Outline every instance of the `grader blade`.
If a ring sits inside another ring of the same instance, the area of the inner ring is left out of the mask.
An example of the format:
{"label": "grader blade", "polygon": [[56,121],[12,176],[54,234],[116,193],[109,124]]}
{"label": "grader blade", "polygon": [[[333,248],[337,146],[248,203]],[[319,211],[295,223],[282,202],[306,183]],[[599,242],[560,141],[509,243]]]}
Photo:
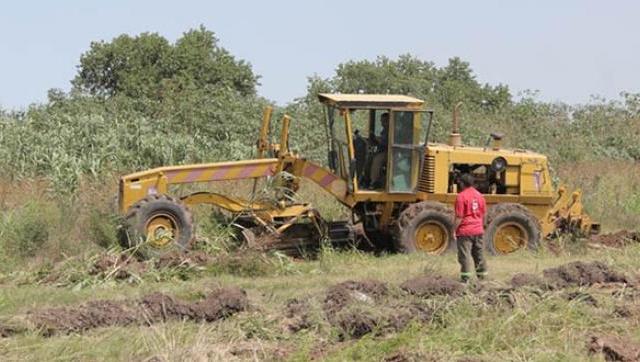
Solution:
{"label": "grader blade", "polygon": [[585,213],[582,201],[582,192],[579,188],[571,193],[567,192],[566,187],[560,186],[558,189],[558,195],[553,206],[549,211],[543,223],[543,231],[545,236],[565,234],[577,234],[585,236],[596,234],[600,232],[600,224],[593,221],[590,216]]}
{"label": "grader blade", "polygon": [[[314,209],[310,209],[308,213],[299,217],[291,219],[284,223],[280,222],[268,225],[249,227],[241,227],[240,236],[249,248],[265,251],[278,251],[290,256],[302,256],[316,253],[323,244],[339,248],[355,244],[356,239],[354,229],[350,222],[339,221],[331,222],[324,221]],[[255,225],[255,221],[247,214],[238,219],[238,224]]]}

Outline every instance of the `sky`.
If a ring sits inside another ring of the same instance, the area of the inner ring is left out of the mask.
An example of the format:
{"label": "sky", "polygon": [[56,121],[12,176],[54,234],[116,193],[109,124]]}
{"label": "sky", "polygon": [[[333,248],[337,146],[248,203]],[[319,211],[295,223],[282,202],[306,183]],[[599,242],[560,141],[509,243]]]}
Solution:
{"label": "sky", "polygon": [[109,40],[123,33],[157,32],[173,42],[186,30],[202,25],[215,32],[224,47],[237,57],[249,61],[260,76],[260,94],[282,105],[305,94],[308,77],[316,74],[323,77],[331,77],[337,65],[348,60],[374,59],[381,54],[392,58],[407,52],[442,67],[450,57],[458,56],[469,62],[480,82],[507,84],[515,95],[524,90],[537,90],[541,100],[575,103],[588,103],[592,95],[616,99],[621,91],[640,92],[640,1],[543,0],[533,1],[436,1],[380,0],[252,1],[81,0],[33,1],[35,0],[3,1],[0,5],[0,107],[6,109],[22,109],[33,103],[45,101],[48,88],[69,89],[82,53],[88,49],[92,41]]}

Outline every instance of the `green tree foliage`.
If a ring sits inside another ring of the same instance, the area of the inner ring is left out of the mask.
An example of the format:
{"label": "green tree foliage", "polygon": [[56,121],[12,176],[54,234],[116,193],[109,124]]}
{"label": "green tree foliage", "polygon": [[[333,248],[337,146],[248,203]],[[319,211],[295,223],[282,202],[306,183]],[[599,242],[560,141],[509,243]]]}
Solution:
{"label": "green tree foliage", "polygon": [[93,42],[88,51],[81,56],[78,73],[72,82],[75,91],[94,96],[110,97],[120,95],[136,99],[141,98],[160,101],[172,98],[186,90],[198,89],[210,92],[227,91],[235,92],[242,96],[254,95],[258,77],[252,73],[251,65],[242,60],[237,60],[226,50],[218,45],[218,40],[211,31],[202,27],[187,32],[173,44],[157,33],[143,33],[137,36],[121,35],[109,42]]}
{"label": "green tree foliage", "polygon": [[441,68],[436,67],[433,62],[423,61],[406,53],[395,60],[382,56],[373,61],[366,60],[358,61],[351,61],[338,65],[335,76],[329,81],[334,91],[345,93],[355,93],[404,94],[416,96],[444,106],[449,107],[459,101],[497,108],[503,107],[511,102],[511,95],[507,86],[501,85],[493,86],[486,84],[479,84],[469,64],[456,57],[450,59],[447,65]]}

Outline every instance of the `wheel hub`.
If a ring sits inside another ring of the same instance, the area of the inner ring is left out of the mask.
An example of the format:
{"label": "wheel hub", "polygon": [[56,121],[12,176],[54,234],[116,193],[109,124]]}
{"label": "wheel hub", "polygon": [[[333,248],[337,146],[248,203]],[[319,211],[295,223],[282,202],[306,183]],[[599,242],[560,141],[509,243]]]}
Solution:
{"label": "wheel hub", "polygon": [[449,237],[449,233],[444,225],[434,221],[429,221],[420,225],[416,230],[415,241],[416,239],[416,246],[418,250],[431,254],[438,254],[443,252],[447,248]]}
{"label": "wheel hub", "polygon": [[146,240],[148,244],[154,248],[160,249],[168,247],[178,235],[175,218],[170,215],[165,214],[161,214],[155,216],[149,220],[146,226]]}
{"label": "wheel hub", "polygon": [[528,241],[528,235],[522,226],[516,223],[505,223],[499,227],[495,234],[493,242],[496,251],[505,254],[511,253],[527,245]]}

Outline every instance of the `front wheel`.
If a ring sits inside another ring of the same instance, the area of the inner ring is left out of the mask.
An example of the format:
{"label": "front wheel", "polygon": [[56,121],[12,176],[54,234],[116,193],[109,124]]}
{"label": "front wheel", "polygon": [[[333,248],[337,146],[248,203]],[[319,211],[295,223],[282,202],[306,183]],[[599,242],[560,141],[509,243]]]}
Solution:
{"label": "front wheel", "polygon": [[440,255],[453,248],[455,244],[454,238],[453,225],[453,218],[452,211],[442,204],[435,202],[422,202],[411,205],[401,213],[398,222],[394,240],[398,251],[406,253],[418,252],[422,252],[433,255]]}
{"label": "front wheel", "polygon": [[537,250],[539,246],[541,235],[541,231],[539,223],[535,216],[524,206],[516,204],[505,204],[495,205],[489,212],[487,218],[485,236],[485,244],[488,251],[494,255],[502,255],[509,254],[521,249],[526,248],[533,250]]}
{"label": "front wheel", "polygon": [[137,248],[138,253],[146,257],[160,256],[174,250],[184,251],[190,247],[192,242],[195,237],[192,214],[181,202],[167,195],[149,195],[131,206],[125,218],[124,233],[121,237],[121,241],[125,246]]}

